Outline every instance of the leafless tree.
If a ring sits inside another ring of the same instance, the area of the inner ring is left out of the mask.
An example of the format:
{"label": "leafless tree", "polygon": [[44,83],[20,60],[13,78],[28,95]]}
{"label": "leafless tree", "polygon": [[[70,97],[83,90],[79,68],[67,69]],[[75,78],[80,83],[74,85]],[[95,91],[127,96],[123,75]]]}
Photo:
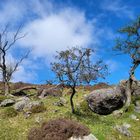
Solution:
{"label": "leafless tree", "polygon": [[26,34],[19,36],[21,29],[21,27],[19,27],[17,31],[16,31],[12,37],[12,39],[8,39],[8,37],[7,37],[9,33],[8,30],[8,26],[6,26],[4,30],[0,33],[0,69],[2,76],[2,80],[4,84],[4,91],[6,95],[9,94],[10,90],[9,86],[9,82],[11,79],[13,74],[17,69],[24,59],[28,57],[30,51],[29,51],[17,61],[12,64],[9,64],[7,61],[7,54],[10,52],[8,52],[15,44],[18,40],[24,38]]}
{"label": "leafless tree", "polygon": [[126,92],[127,100],[125,105],[126,111],[130,105],[131,101],[131,96],[133,91],[132,88],[132,84],[135,80],[136,82],[135,75],[135,71],[138,66],[139,66],[140,62],[140,16],[138,19],[131,24],[120,29],[119,32],[123,34],[122,37],[122,38],[117,39],[116,46],[115,45],[115,50],[122,52],[122,54],[128,54],[130,57],[132,61],[132,65],[129,72],[129,78],[127,82],[127,87]]}
{"label": "leafless tree", "polygon": [[93,62],[91,59],[91,56],[93,52],[93,50],[89,48],[83,48],[73,47],[73,48],[63,51],[57,52],[57,54],[55,57],[56,62],[52,63],[52,69],[56,74],[56,76],[60,83],[65,85],[71,88],[72,92],[71,96],[70,97],[70,101],[71,105],[72,113],[75,113],[73,98],[76,92],[76,86],[77,86],[81,84],[89,83],[96,80],[101,77],[102,78],[106,75],[107,71],[107,67],[102,61],[98,61],[94,63]]}

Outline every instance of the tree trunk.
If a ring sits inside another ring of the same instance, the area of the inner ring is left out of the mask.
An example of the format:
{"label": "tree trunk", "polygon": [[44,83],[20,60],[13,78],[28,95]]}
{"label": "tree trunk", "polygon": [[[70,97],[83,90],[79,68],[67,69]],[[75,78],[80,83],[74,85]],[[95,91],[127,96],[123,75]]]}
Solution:
{"label": "tree trunk", "polygon": [[70,102],[73,115],[75,112],[73,100],[73,98],[76,92],[75,87],[72,88],[72,93],[70,97]]}
{"label": "tree trunk", "polygon": [[9,84],[8,82],[4,82],[4,87],[5,95],[8,95],[10,93],[10,89]]}
{"label": "tree trunk", "polygon": [[139,64],[137,63],[133,63],[135,64],[131,67],[129,75],[130,75],[128,81],[127,80],[126,93],[126,102],[124,107],[126,112],[126,110],[127,110],[131,103],[131,96],[133,91],[132,87],[133,81],[136,81],[134,74],[135,71]]}

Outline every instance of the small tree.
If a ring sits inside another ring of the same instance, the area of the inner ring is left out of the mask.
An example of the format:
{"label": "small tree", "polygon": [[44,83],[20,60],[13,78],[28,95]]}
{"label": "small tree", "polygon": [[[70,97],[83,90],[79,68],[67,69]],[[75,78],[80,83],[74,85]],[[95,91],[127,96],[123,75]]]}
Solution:
{"label": "small tree", "polygon": [[81,84],[89,83],[93,81],[95,81],[99,78],[104,78],[104,77],[107,72],[107,66],[100,60],[96,62],[93,64],[91,60],[91,55],[93,52],[93,50],[88,48],[81,48],[73,47],[73,48],[63,51],[57,52],[57,54],[55,57],[55,58],[57,62],[52,63],[52,69],[56,74],[56,76],[60,83],[66,85],[71,88],[72,92],[71,96],[70,97],[70,101],[72,112],[73,113],[75,112],[73,100],[73,98],[76,92],[76,86],[80,85]]}
{"label": "small tree", "polygon": [[0,34],[0,70],[2,74],[2,80],[4,84],[4,91],[6,95],[9,94],[10,91],[9,82],[11,79],[13,74],[17,69],[20,64],[21,64],[24,59],[28,57],[29,53],[29,51],[17,61],[12,64],[8,63],[7,60],[7,56],[9,49],[10,49],[15,45],[16,41],[24,37],[25,37],[25,35],[21,36],[19,36],[19,35],[21,28],[19,27],[18,29],[13,36],[13,37],[12,41],[11,41],[7,39],[8,33],[7,28],[8,30],[8,26],[6,26],[4,30]]}
{"label": "small tree", "polygon": [[125,106],[125,110],[126,108],[127,110],[130,105],[131,101],[131,95],[133,91],[132,90],[132,85],[133,81],[137,81],[135,79],[135,74],[134,76],[136,68],[139,66],[140,62],[140,16],[136,21],[129,25],[124,27],[118,31],[123,34],[122,38],[117,39],[117,44],[116,42],[115,50],[122,52],[124,54],[128,54],[130,57],[132,61],[132,65],[129,72],[129,78],[127,82],[126,94],[127,98]]}

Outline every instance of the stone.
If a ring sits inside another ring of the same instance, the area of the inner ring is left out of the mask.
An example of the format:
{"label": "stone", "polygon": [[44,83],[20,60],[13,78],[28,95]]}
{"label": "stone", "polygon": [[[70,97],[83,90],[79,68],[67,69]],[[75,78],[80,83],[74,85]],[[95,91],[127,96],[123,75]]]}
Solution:
{"label": "stone", "polygon": [[89,136],[85,136],[81,138],[79,137],[80,138],[72,137],[67,140],[99,140],[92,134],[87,135]]}
{"label": "stone", "polygon": [[140,113],[140,106],[135,106],[134,110],[136,113]]}
{"label": "stone", "polygon": [[3,107],[12,106],[15,102],[15,100],[11,99],[5,99],[5,100],[1,102],[0,106]]}
{"label": "stone", "polygon": [[121,86],[117,86],[115,87],[104,89],[102,89],[96,90],[92,92],[88,95],[86,99],[91,110],[96,113],[102,115],[106,115],[110,114],[114,111],[119,109],[122,108],[126,100],[125,92],[124,88],[121,87]]}
{"label": "stone", "polygon": [[27,97],[22,97],[24,98],[19,98],[17,101],[19,102],[15,103],[14,108],[15,110],[19,111],[23,111],[24,107],[27,106],[30,101],[31,100]]}
{"label": "stone", "polygon": [[128,137],[131,137],[132,135],[130,131],[127,129],[131,127],[131,125],[126,123],[122,124],[124,125],[117,125],[116,124],[115,129],[121,133],[122,134]]}
{"label": "stone", "polygon": [[40,124],[43,120],[44,119],[40,116],[36,116],[38,117],[35,117],[35,122]]}
{"label": "stone", "polygon": [[132,114],[131,113],[130,118],[133,120],[138,121],[139,120],[136,115]]}
{"label": "stone", "polygon": [[67,104],[67,102],[65,98],[61,97],[60,98],[60,102],[64,104]]}
{"label": "stone", "polygon": [[43,98],[47,96],[61,97],[62,95],[62,88],[60,87],[52,87],[52,88],[40,90],[40,93],[38,93],[39,97],[39,98]]}
{"label": "stone", "polygon": [[29,102],[24,108],[25,113],[27,111],[29,111],[33,113],[37,113],[41,112],[45,110],[44,103],[41,101],[31,101],[33,102]]}
{"label": "stone", "polygon": [[65,105],[60,101],[56,102],[54,102],[53,105],[56,106],[60,106],[60,107]]}
{"label": "stone", "polygon": [[32,113],[33,112],[28,111],[26,112],[23,113],[23,114],[25,118],[26,119],[30,117]]}

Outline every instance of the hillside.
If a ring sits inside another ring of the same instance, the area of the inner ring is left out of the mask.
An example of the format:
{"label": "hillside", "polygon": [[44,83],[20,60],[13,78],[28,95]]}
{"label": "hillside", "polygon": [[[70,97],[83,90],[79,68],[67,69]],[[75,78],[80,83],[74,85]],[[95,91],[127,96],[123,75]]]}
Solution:
{"label": "hillside", "polygon": [[[81,87],[83,86],[78,87],[76,95],[74,98],[74,100],[77,112],[76,114],[72,114],[71,112],[69,100],[69,96],[70,96],[68,88],[64,88],[61,98],[60,96],[48,96],[44,98],[40,99],[36,96],[36,94],[34,90],[29,90],[23,91],[26,93],[26,97],[30,98],[31,101],[42,101],[44,104],[44,108],[46,109],[41,109],[38,111],[30,114],[28,111],[28,113],[24,111],[18,112],[13,111],[10,107],[0,107],[0,140],[26,140],[28,135],[29,131],[32,127],[39,126],[45,121],[46,122],[52,119],[57,118],[65,118],[75,120],[83,124],[89,128],[91,132],[97,139],[102,140],[119,140],[117,139],[124,140],[139,140],[140,136],[140,132],[139,134],[140,128],[140,114],[135,112],[134,111],[134,106],[132,103],[131,108],[128,112],[121,115],[112,114],[108,115],[98,115],[92,112],[88,109],[87,105],[83,101],[85,97],[85,96],[89,94],[93,87],[97,89],[104,88],[108,88],[109,86],[105,84],[101,83],[92,87]],[[130,137],[123,135],[114,128],[118,125],[129,124],[130,126],[129,130],[130,130],[132,136]],[[11,86],[15,88],[16,87],[20,88],[26,86],[31,86],[31,84],[17,83],[19,84],[12,84]],[[18,100],[25,97],[25,95],[21,95],[17,96],[7,97],[15,100]],[[41,85],[46,88],[51,87],[48,85]],[[3,96],[1,93],[0,98],[1,102],[4,96]]]}

